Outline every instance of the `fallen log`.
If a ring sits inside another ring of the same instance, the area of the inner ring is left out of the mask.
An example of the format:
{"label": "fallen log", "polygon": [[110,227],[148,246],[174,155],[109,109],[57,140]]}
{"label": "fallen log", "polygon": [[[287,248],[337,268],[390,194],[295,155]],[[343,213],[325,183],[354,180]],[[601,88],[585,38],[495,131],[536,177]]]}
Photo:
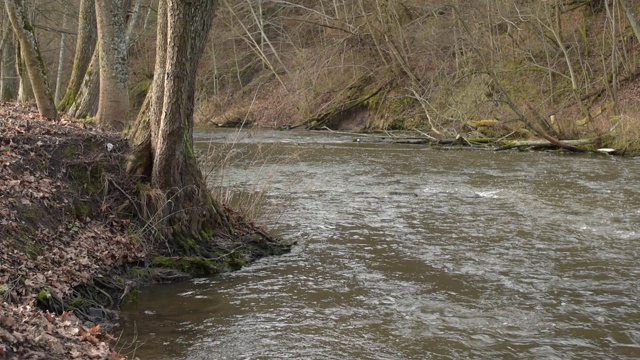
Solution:
{"label": "fallen log", "polygon": [[593,140],[589,139],[569,140],[564,140],[560,141],[549,137],[553,140],[544,139],[534,140],[504,140],[500,141],[501,146],[496,149],[496,151],[527,147],[548,148],[562,148],[576,152],[584,152],[584,150],[577,147],[583,145],[593,145]]}

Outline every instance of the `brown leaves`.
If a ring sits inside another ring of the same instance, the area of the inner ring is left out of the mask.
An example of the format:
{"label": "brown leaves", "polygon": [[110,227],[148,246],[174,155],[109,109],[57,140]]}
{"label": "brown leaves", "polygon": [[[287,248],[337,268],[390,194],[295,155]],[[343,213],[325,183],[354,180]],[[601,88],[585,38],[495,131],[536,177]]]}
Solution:
{"label": "brown leaves", "polygon": [[29,305],[11,306],[5,303],[0,305],[0,339],[3,343],[0,347],[0,356],[12,356],[17,355],[18,358],[25,358],[31,354],[45,354],[40,358],[55,359],[66,359],[70,358],[83,359],[105,359],[114,358],[106,341],[111,339],[110,335],[100,332],[99,326],[86,329],[76,317],[70,312],[66,312],[59,316],[42,311]]}
{"label": "brown leaves", "polygon": [[[110,168],[121,169],[117,152],[106,153],[103,142],[116,143],[120,149],[126,149],[126,141],[119,137],[99,131],[66,119],[54,124],[33,114],[33,109],[0,102],[0,358],[22,358],[35,357],[59,359],[125,358],[118,354],[111,352],[107,343],[112,337],[97,327],[85,328],[71,311],[58,316],[34,308],[35,298],[42,288],[62,297],[71,293],[73,287],[109,273],[114,268],[142,258],[144,252],[125,233],[128,223],[113,216],[111,203],[100,181],[93,184],[93,192],[87,191],[87,183],[78,185],[77,180],[92,175],[92,166],[99,160],[102,171]],[[13,306],[2,302],[12,300]]]}

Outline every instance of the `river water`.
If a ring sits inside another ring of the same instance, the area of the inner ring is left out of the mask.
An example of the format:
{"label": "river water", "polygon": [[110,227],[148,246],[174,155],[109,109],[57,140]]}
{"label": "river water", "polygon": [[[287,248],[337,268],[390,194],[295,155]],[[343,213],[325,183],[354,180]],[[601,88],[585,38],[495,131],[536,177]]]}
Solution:
{"label": "river water", "polygon": [[420,146],[358,143],[350,137],[315,133],[214,131],[195,134],[199,150],[220,152],[234,139],[234,161],[211,173],[214,184],[221,184],[243,194],[264,193],[263,218],[274,235],[298,243],[290,254],[261,260],[237,272],[182,283],[143,288],[138,303],[123,310],[124,342],[137,335],[137,345],[123,348],[121,352],[147,359],[516,359],[599,359],[640,357],[640,264],[638,260],[640,239],[640,159],[546,153],[438,150]]}

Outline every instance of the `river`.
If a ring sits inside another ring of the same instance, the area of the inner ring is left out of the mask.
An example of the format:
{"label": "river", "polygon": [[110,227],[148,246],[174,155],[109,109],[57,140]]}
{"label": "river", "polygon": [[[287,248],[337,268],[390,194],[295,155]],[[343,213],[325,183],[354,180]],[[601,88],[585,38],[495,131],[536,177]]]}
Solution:
{"label": "river", "polygon": [[355,143],[351,137],[322,133],[258,131],[240,133],[227,130],[195,133],[198,150],[225,154],[233,140],[233,161],[209,173],[213,185],[225,185],[239,196],[264,194],[261,219],[275,236],[298,243],[288,255],[263,259],[239,271],[187,282],[143,288],[138,303],[126,307],[122,312],[123,344],[137,338],[136,346],[126,345],[120,351],[146,359],[569,359],[640,358],[640,300],[638,251],[640,242],[640,159],[536,152],[503,152],[433,149],[419,145]]}

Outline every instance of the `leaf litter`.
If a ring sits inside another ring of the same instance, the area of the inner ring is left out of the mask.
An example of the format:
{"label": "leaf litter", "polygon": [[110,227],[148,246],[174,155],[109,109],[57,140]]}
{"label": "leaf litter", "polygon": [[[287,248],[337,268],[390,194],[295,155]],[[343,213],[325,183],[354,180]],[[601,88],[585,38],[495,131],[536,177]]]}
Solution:
{"label": "leaf litter", "polygon": [[136,183],[119,167],[128,149],[126,141],[118,134],[101,131],[89,125],[63,118],[56,123],[40,118],[34,107],[0,102],[0,359],[124,359],[125,357],[113,351],[108,333],[79,319],[71,312],[53,314],[36,307],[38,295],[55,294],[61,298],[68,298],[77,286],[107,275],[115,269],[125,264],[144,260],[144,252],[141,245],[130,235],[131,223],[116,214],[116,209],[128,199],[110,184],[117,184],[120,189],[132,188]]}

